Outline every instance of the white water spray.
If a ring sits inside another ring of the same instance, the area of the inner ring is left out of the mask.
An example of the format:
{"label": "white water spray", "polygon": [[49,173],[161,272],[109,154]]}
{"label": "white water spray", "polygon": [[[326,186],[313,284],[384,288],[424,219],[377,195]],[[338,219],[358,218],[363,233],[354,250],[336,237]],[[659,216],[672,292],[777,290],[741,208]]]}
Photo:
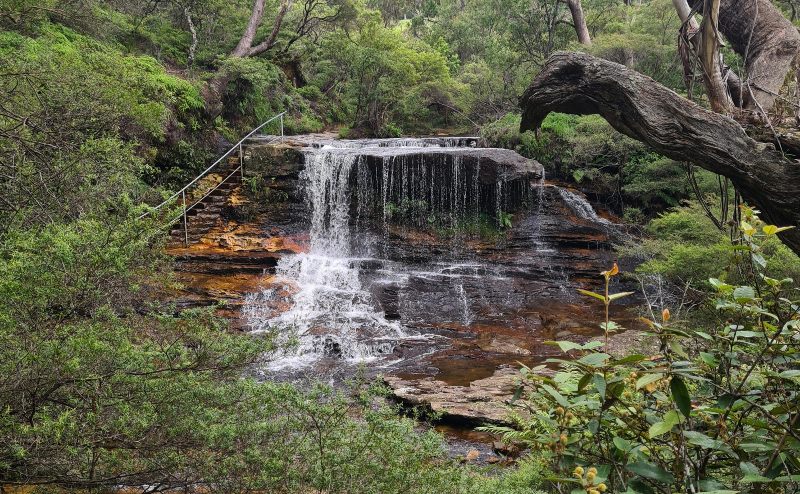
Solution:
{"label": "white water spray", "polygon": [[570,208],[580,217],[587,220],[607,226],[613,226],[614,224],[610,221],[598,215],[587,199],[581,195],[571,190],[561,187],[556,187],[561,197]]}
{"label": "white water spray", "polygon": [[362,285],[359,275],[359,263],[364,260],[353,256],[350,226],[350,175],[359,158],[356,154],[323,149],[308,154],[302,178],[306,186],[305,190],[311,211],[310,252],[283,257],[276,268],[277,277],[294,291],[291,308],[272,318],[263,312],[264,300],[274,297],[274,289],[252,297],[246,305],[250,309],[247,315],[255,332],[273,332],[281,348],[268,364],[271,369],[304,366],[326,356],[353,362],[366,361],[391,354],[397,340],[408,336],[399,324],[388,321],[372,302],[371,295]]}

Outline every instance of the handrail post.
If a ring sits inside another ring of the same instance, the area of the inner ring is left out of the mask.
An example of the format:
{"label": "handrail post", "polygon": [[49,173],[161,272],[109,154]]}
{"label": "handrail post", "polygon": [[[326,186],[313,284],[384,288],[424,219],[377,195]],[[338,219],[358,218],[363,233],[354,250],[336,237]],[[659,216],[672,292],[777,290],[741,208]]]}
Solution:
{"label": "handrail post", "polygon": [[185,190],[182,191],[183,209],[184,234],[184,243],[187,248],[188,246],[188,225],[187,218],[186,197]]}
{"label": "handrail post", "polygon": [[282,112],[280,115],[280,122],[281,138],[281,142],[283,142],[284,138],[284,115]]}
{"label": "handrail post", "polygon": [[243,184],[244,182],[244,163],[243,146],[241,142],[239,144],[239,151],[240,171],[242,183]]}

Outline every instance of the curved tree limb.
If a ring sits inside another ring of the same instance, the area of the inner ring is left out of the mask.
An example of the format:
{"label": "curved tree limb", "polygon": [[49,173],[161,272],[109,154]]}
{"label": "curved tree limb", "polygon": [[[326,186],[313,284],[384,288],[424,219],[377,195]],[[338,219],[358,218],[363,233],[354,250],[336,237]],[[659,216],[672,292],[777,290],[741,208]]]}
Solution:
{"label": "curved tree limb", "polygon": [[[618,131],[648,145],[656,151],[678,161],[689,161],[705,169],[729,178],[748,201],[760,209],[765,220],[780,226],[800,226],[800,164],[786,158],[771,145],[755,141],[731,118],[706,110],[651,79],[624,66],[585,54],[558,52],[551,56],[519,101],[523,114],[521,131],[537,129],[548,114],[554,111],[575,114],[600,114]],[[783,241],[794,251],[800,254],[800,229],[791,229],[782,234]]]}

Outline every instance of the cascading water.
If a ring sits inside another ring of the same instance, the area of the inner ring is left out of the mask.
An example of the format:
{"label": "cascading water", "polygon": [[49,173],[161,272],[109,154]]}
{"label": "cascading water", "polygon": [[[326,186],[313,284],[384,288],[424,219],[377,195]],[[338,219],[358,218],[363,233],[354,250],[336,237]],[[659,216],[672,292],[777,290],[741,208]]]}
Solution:
{"label": "cascading water", "polygon": [[[300,178],[308,211],[309,235],[307,252],[282,256],[269,288],[248,297],[243,312],[253,331],[272,334],[279,349],[268,356],[266,367],[271,370],[302,368],[323,360],[350,363],[378,360],[374,365],[384,366],[436,352],[441,328],[467,328],[483,326],[528,301],[524,291],[499,291],[488,287],[506,287],[510,281],[531,276],[522,274],[528,266],[537,266],[560,293],[569,288],[569,276],[543,229],[543,218],[550,218],[547,189],[557,188],[559,197],[581,217],[604,225],[610,223],[597,215],[585,199],[562,188],[545,184],[541,171],[533,176],[528,161],[508,151],[473,149],[474,139],[432,139],[336,141],[304,148],[305,159]],[[530,256],[524,265],[495,266],[481,259],[480,248],[467,247],[467,242],[488,227],[504,233],[490,242],[515,242],[515,249],[525,246]],[[509,219],[515,224],[514,234],[506,223]],[[431,253],[421,246],[430,241]],[[519,320],[529,321],[524,311]],[[547,220],[547,229],[557,223]]]}
{"label": "cascading water", "polygon": [[350,187],[351,172],[359,159],[358,154],[335,151],[324,149],[308,153],[302,178],[305,185],[305,192],[311,207],[310,247],[308,252],[282,258],[275,273],[290,286],[293,292],[291,308],[272,318],[264,308],[274,296],[274,289],[253,296],[246,305],[248,317],[255,332],[274,332],[281,350],[270,361],[270,368],[297,367],[327,357],[342,359],[348,361],[364,361],[391,354],[397,340],[409,336],[399,324],[388,321],[372,302],[370,293],[363,287],[359,278],[359,263],[365,260],[353,255],[350,221],[351,192]]}
{"label": "cascading water", "polygon": [[566,188],[561,187],[557,187],[558,192],[566,204],[581,218],[597,223],[608,226],[613,226],[612,222],[598,215],[587,199],[581,195]]}

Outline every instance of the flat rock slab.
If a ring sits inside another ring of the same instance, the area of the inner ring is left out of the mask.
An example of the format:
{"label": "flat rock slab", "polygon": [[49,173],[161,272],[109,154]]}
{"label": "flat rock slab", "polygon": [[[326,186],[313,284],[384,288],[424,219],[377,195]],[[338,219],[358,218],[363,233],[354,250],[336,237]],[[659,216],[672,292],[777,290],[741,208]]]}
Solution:
{"label": "flat rock slab", "polygon": [[443,415],[443,420],[462,422],[479,425],[484,423],[509,424],[509,410],[507,404],[511,399],[521,378],[519,371],[509,366],[502,366],[490,377],[473,381],[469,386],[455,386],[431,377],[419,379],[408,379],[396,376],[385,376],[384,380],[391,390],[394,397],[407,405],[429,407],[433,411]]}
{"label": "flat rock slab", "polygon": [[[301,151],[329,147],[328,151],[346,155],[355,155],[371,159],[373,163],[382,163],[386,160],[395,159],[409,160],[442,157],[450,157],[461,160],[466,165],[481,165],[481,182],[493,183],[499,179],[510,180],[523,177],[533,180],[540,180],[543,176],[543,167],[538,161],[526,158],[511,150],[499,148],[488,148],[474,147],[478,138],[452,138],[382,139],[351,141],[330,139],[313,135],[293,136],[282,141],[266,140],[261,144],[256,140],[248,148],[253,156],[268,154],[277,155]],[[444,164],[445,159],[431,161],[434,167],[437,162]],[[451,142],[461,147],[448,146],[446,142]]]}

